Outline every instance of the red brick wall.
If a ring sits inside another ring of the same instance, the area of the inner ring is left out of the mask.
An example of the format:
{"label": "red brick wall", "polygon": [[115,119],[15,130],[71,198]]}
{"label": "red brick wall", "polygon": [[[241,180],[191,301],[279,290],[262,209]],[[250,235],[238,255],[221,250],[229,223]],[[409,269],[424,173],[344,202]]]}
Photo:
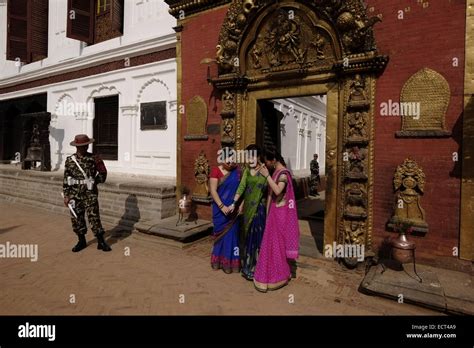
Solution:
{"label": "red brick wall", "polygon": [[[183,24],[182,37],[182,96],[181,103],[187,106],[189,101],[196,95],[200,95],[208,103],[208,125],[219,124],[221,119],[220,112],[221,108],[220,95],[215,95],[212,87],[207,82],[207,65],[199,63],[205,58],[215,58],[216,52],[215,48],[218,42],[219,33],[227,11],[227,7],[213,10],[193,17]],[[199,140],[187,141],[183,139],[186,134],[186,117],[183,117],[182,128],[182,146],[181,150],[182,162],[181,169],[183,186],[193,189],[195,185],[194,174],[194,162],[202,148],[210,162],[211,167],[217,165],[217,152],[220,148],[220,134],[210,135],[207,141]],[[199,205],[197,212],[200,218],[211,219],[211,209],[206,205]],[[211,70],[214,77],[217,73],[216,66],[212,63]]]}
{"label": "red brick wall", "polygon": [[[430,229],[425,237],[414,238],[416,242],[418,257],[442,265],[455,260],[452,256],[453,247],[457,247],[459,239],[459,216],[460,194],[459,164],[455,164],[452,159],[452,153],[458,151],[461,138],[458,127],[463,109],[463,98],[465,27],[465,1],[430,1],[429,6],[425,8],[416,1],[383,1],[369,0],[367,5],[374,7],[373,15],[382,13],[384,22],[377,24],[375,32],[379,52],[390,56],[390,62],[386,70],[377,83],[376,106],[375,175],[374,216],[374,230],[377,241],[394,234],[385,231],[385,224],[391,215],[394,198],[392,187],[393,172],[409,155],[422,167],[426,175],[426,191],[421,201]],[[400,130],[401,118],[380,116],[380,104],[389,100],[399,101],[401,89],[410,76],[425,67],[431,68],[446,77],[451,89],[451,100],[446,118],[446,127],[453,132],[453,138],[417,139],[395,139],[395,131]],[[404,13],[404,20],[397,19],[398,11],[409,6],[411,11]],[[453,57],[459,58],[459,67],[453,67]]]}

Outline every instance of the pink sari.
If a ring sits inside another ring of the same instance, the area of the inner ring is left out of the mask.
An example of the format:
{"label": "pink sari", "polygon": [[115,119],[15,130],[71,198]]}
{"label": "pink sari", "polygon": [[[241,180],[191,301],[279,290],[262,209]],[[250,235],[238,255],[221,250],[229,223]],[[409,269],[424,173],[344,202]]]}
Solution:
{"label": "pink sari", "polygon": [[272,177],[276,183],[281,174],[286,174],[288,181],[286,185],[284,198],[279,202],[276,201],[277,197],[273,193],[263,238],[254,276],[254,284],[257,290],[264,292],[268,290],[275,290],[286,285],[291,277],[291,270],[287,259],[294,260],[298,257],[299,241],[299,228],[297,214],[296,204],[291,174],[286,168],[274,173]]}

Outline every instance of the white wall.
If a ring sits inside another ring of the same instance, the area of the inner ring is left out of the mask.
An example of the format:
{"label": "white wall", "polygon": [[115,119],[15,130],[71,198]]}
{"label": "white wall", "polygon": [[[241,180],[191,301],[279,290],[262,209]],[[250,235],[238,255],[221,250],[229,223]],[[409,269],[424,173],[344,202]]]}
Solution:
{"label": "white wall", "polygon": [[145,53],[155,51],[157,47],[175,47],[175,33],[172,28],[176,25],[176,20],[168,12],[168,7],[163,0],[124,0],[124,34],[120,37],[89,46],[82,42],[66,37],[67,11],[67,0],[49,0],[49,24],[48,57],[42,60],[18,67],[15,66],[15,62],[6,60],[7,16],[6,0],[0,0],[0,88],[15,84],[19,81],[33,80],[54,73],[62,73],[82,67],[94,66],[99,62],[103,62],[129,57],[135,55],[139,52]]}
{"label": "white wall", "polygon": [[[113,95],[119,95],[119,116],[118,161],[105,161],[108,167],[116,171],[128,173],[148,174],[172,177],[176,177],[176,136],[177,132],[176,101],[176,63],[174,59],[103,74],[54,85],[48,88],[48,111],[52,112],[51,135],[50,139],[52,158],[52,167],[56,169],[63,167],[65,156],[72,153],[76,150],[68,144],[77,133],[84,133],[93,136],[94,105],[94,98]],[[167,100],[167,120],[168,128],[163,130],[140,130],[140,103]],[[72,114],[65,106],[64,100],[78,107]]]}
{"label": "white wall", "polygon": [[[84,133],[93,136],[94,98],[119,94],[119,116],[118,161],[105,161],[108,169],[118,172],[176,177],[177,108],[176,59],[169,59],[143,65],[125,68],[100,74],[0,95],[0,100],[11,99],[41,93],[47,93],[47,111],[52,113],[50,133],[52,168],[57,171],[63,168],[65,157],[76,150],[69,145],[75,134]],[[41,61],[25,65],[19,69],[15,67],[14,62],[5,61],[6,37],[6,6],[0,6],[0,20],[2,24],[0,39],[0,88],[5,87],[55,74],[59,74],[120,59],[168,48],[175,47],[175,33],[172,28],[176,25],[173,17],[168,14],[168,6],[161,0],[125,0],[124,36],[84,48],[82,43],[65,37],[66,29],[66,0],[50,0],[49,45],[49,57]],[[140,130],[140,102],[167,101],[167,120],[168,128],[164,130]],[[70,109],[63,106],[72,105]]]}
{"label": "white wall", "polygon": [[282,155],[290,169],[297,175],[310,175],[310,163],[315,153],[319,155],[320,174],[324,175],[325,171],[326,131],[326,96],[309,96],[307,97],[302,97],[279,99],[272,100],[275,108],[284,114],[280,128],[281,136],[281,143]]}

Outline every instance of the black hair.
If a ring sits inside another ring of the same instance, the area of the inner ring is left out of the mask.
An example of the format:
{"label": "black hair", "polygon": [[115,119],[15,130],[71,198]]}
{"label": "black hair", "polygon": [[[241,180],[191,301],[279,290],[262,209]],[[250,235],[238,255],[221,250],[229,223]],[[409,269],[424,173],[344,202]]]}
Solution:
{"label": "black hair", "polygon": [[264,157],[265,159],[270,161],[275,160],[279,162],[284,166],[286,167],[286,164],[283,158],[279,152],[277,151],[269,150],[265,150]]}
{"label": "black hair", "polygon": [[257,145],[255,144],[251,144],[246,147],[246,151],[255,151],[256,154],[259,161],[262,162],[263,162],[263,157],[261,148]]}

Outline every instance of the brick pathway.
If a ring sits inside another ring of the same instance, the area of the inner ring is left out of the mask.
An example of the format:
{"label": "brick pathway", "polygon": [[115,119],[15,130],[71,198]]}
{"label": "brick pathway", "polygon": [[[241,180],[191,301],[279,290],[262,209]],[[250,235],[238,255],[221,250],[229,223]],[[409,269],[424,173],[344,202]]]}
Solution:
{"label": "brick pathway", "polygon": [[[363,275],[362,270],[350,271],[333,262],[305,257],[299,259],[297,277],[286,287],[278,291],[262,294],[256,291],[251,283],[236,274],[227,275],[220,271],[212,271],[209,264],[210,240],[204,240],[183,249],[160,243],[154,237],[131,235],[113,239],[113,251],[109,253],[98,252],[95,243],[76,255],[70,251],[76,240],[71,228],[68,216],[55,214],[45,210],[19,205],[13,205],[0,201],[0,243],[39,244],[39,260],[33,263],[28,259],[0,259],[0,315],[105,315],[137,314],[151,315],[210,314],[233,315],[258,314],[319,315],[323,314],[348,315],[386,315],[390,314],[411,315],[438,314],[432,311],[408,304],[399,304],[395,301],[361,294],[357,290]],[[70,303],[71,295],[75,295],[75,304]],[[184,295],[184,304],[180,302],[180,295]],[[290,297],[294,297],[294,303],[289,303]],[[128,247],[131,255],[125,256]],[[93,238],[89,232],[88,241]]]}

